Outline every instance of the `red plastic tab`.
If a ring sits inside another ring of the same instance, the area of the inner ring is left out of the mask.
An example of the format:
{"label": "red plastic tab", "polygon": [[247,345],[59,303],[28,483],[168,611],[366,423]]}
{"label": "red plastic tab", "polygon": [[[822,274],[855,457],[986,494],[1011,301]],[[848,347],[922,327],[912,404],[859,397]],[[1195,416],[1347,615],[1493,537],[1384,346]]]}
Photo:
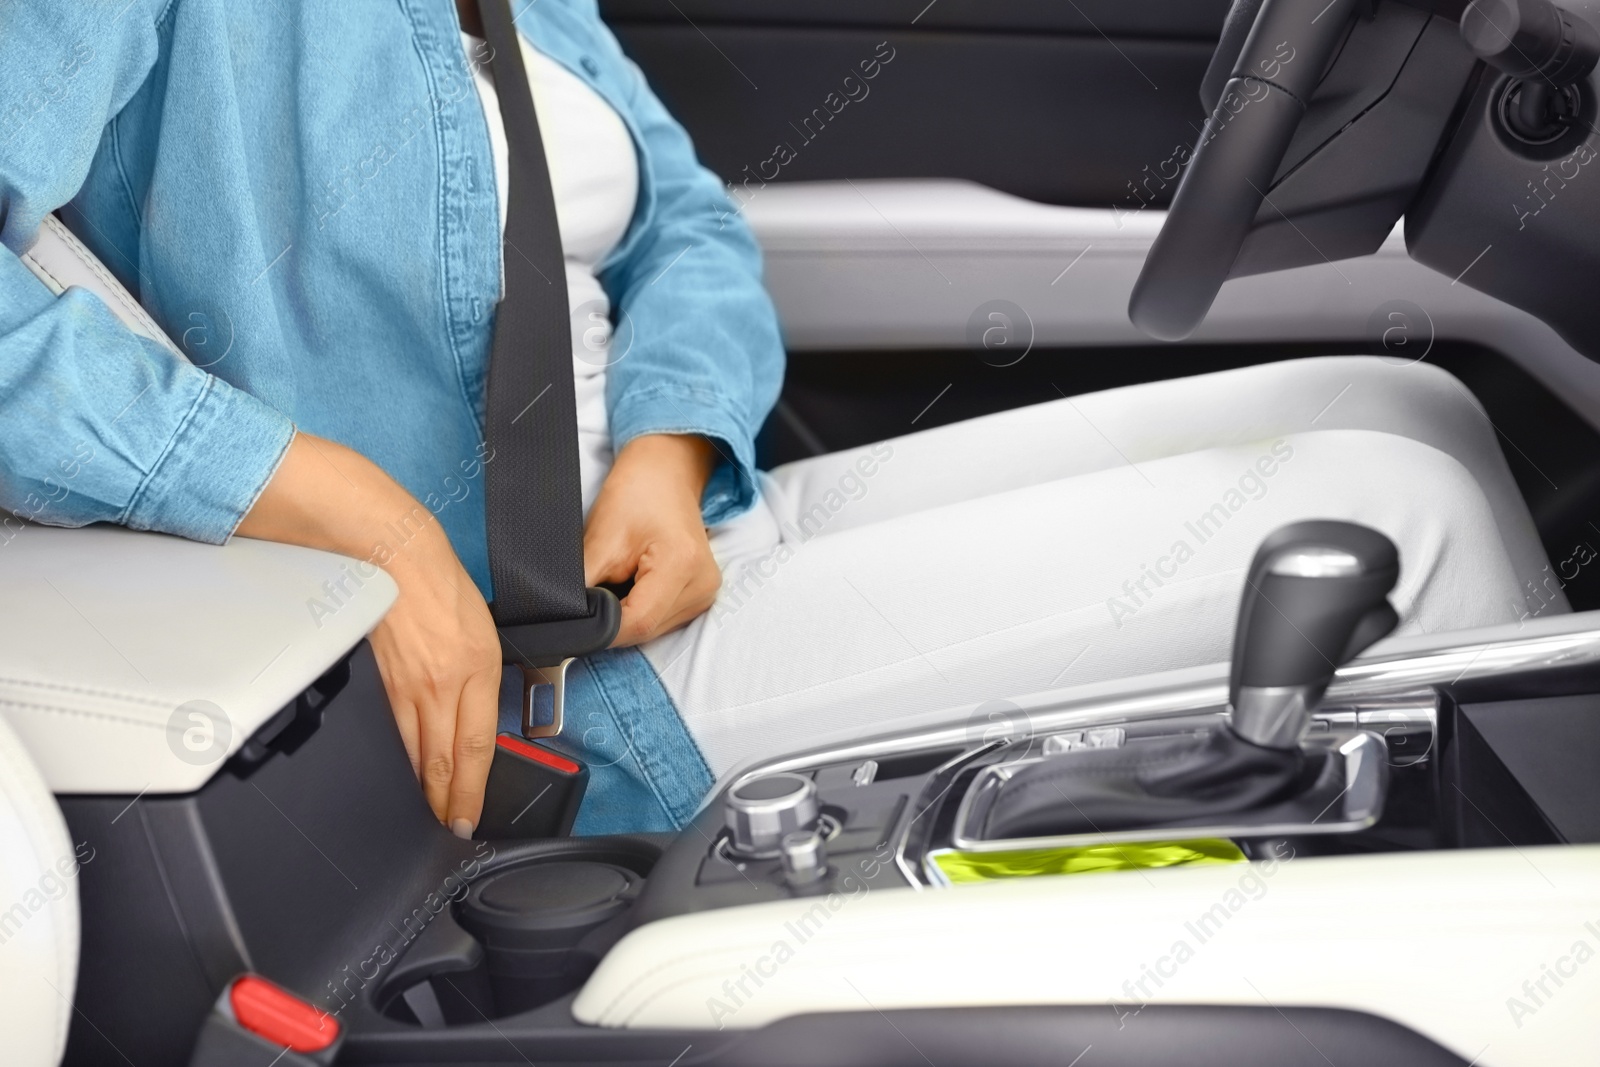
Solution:
{"label": "red plastic tab", "polygon": [[498,746],[518,755],[569,774],[578,774],[582,769],[580,765],[547,749],[510,734],[497,735]]}
{"label": "red plastic tab", "polygon": [[229,997],[235,1019],[240,1026],[274,1044],[287,1046],[290,1050],[302,1053],[323,1051],[339,1038],[340,1026],[336,1019],[289,992],[259,976],[245,975],[233,982]]}

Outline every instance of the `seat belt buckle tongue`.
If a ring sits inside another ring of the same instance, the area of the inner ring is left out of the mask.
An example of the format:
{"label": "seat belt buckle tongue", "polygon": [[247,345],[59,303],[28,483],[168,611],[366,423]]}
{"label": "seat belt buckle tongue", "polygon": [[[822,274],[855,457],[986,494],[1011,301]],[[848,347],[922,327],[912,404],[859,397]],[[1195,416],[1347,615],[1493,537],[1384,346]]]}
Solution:
{"label": "seat belt buckle tongue", "polygon": [[519,667],[523,673],[522,732],[527,739],[557,737],[563,726],[567,667],[577,658],[609,647],[620,627],[620,605],[615,595],[605,588],[586,589],[587,615],[569,619],[499,626],[503,663]]}
{"label": "seat belt buckle tongue", "polygon": [[529,740],[559,736],[564,724],[564,704],[566,671],[576,657],[567,657],[554,667],[539,667],[521,666],[523,677],[522,733]]}

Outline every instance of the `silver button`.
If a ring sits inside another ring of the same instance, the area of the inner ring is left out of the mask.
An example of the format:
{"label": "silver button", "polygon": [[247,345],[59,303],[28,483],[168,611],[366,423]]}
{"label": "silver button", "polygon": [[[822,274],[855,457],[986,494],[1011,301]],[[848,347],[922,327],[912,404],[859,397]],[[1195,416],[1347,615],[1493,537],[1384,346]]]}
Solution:
{"label": "silver button", "polygon": [[1083,736],[1083,731],[1075,731],[1066,733],[1049,735],[1044,739],[1042,750],[1044,756],[1049,757],[1072,751],[1084,747]]}
{"label": "silver button", "polygon": [[1103,727],[1084,731],[1084,743],[1086,747],[1095,748],[1114,748],[1121,747],[1125,739],[1125,730],[1121,727]]}
{"label": "silver button", "polygon": [[822,834],[814,829],[785,834],[780,844],[785,880],[793,886],[811,885],[820,880],[826,873],[827,868],[825,843]]}
{"label": "silver button", "polygon": [[1088,748],[1117,748],[1122,746],[1126,737],[1125,728],[1114,727],[1102,727],[1051,735],[1045,738],[1042,747],[1043,755],[1048,757]]}

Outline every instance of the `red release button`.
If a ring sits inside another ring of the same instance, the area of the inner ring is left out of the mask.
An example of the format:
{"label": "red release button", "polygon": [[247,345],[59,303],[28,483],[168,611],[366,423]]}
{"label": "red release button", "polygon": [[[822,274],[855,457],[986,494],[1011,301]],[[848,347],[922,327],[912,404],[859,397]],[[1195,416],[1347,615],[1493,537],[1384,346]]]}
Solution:
{"label": "red release button", "polygon": [[337,1020],[289,992],[259,976],[245,975],[236,980],[230,989],[230,1003],[238,1025],[272,1043],[286,1046],[294,1052],[318,1052],[331,1046],[338,1038],[340,1030]]}
{"label": "red release button", "polygon": [[578,774],[582,769],[580,765],[555,753],[550,750],[510,734],[499,734],[497,738],[497,745],[511,752],[568,774]]}

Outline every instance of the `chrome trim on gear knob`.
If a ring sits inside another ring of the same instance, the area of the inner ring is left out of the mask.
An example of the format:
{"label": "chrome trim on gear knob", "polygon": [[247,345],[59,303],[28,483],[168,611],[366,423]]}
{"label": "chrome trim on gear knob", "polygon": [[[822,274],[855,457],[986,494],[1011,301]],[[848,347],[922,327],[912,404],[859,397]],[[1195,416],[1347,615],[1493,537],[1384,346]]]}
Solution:
{"label": "chrome trim on gear knob", "polygon": [[1231,729],[1242,739],[1265,748],[1288,749],[1296,745],[1309,725],[1312,713],[1320,703],[1325,687],[1319,684],[1294,686],[1242,687],[1231,709]]}
{"label": "chrome trim on gear knob", "polygon": [[1362,574],[1364,570],[1361,562],[1356,556],[1345,550],[1328,546],[1298,546],[1283,551],[1273,558],[1268,568],[1268,573],[1285,576],[1315,578],[1348,577]]}

